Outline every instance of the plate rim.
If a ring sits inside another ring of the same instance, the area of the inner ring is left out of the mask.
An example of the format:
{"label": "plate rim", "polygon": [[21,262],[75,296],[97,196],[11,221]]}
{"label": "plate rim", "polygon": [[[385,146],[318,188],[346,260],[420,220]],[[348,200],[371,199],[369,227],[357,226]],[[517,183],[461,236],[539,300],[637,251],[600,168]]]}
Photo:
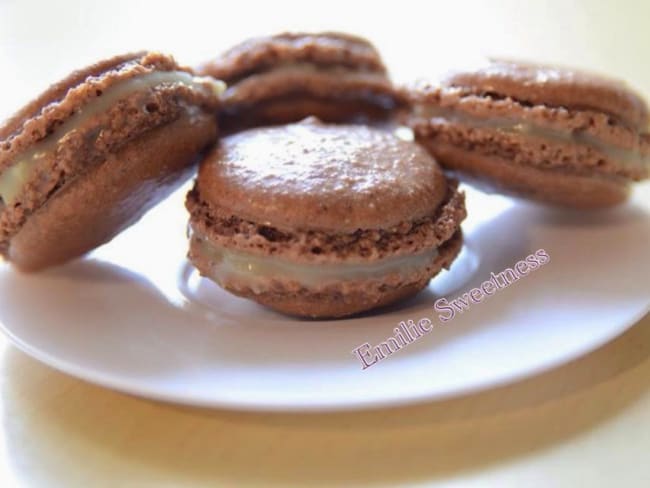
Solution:
{"label": "plate rim", "polygon": [[383,400],[357,400],[353,402],[316,402],[311,404],[254,402],[237,400],[208,400],[162,393],[146,388],[141,388],[118,379],[107,373],[78,365],[68,360],[56,358],[51,354],[27,343],[15,334],[4,322],[0,321],[0,328],[11,344],[31,358],[55,370],[91,384],[140,398],[188,407],[251,412],[285,413],[319,413],[373,410],[402,407],[444,401],[453,398],[467,396],[517,383],[558,368],[601,348],[623,334],[641,321],[650,311],[650,301],[627,322],[614,330],[604,334],[601,338],[556,359],[537,366],[520,370],[515,374],[485,382],[445,390],[441,392],[402,395],[398,398],[387,398]]}

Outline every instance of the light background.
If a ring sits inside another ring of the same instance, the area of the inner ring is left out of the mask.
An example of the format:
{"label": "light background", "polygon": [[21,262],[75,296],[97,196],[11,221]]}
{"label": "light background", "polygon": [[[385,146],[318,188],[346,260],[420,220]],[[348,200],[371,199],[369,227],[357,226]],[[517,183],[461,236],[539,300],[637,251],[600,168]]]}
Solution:
{"label": "light background", "polygon": [[50,83],[64,76],[71,70],[110,55],[142,49],[155,49],[174,54],[182,63],[193,64],[209,58],[246,37],[288,30],[345,30],[369,37],[381,50],[389,67],[397,79],[425,76],[488,54],[560,63],[593,69],[623,78],[648,95],[650,91],[649,33],[650,1],[629,1],[565,0],[530,2],[511,0],[489,1],[440,1],[416,2],[405,0],[359,2],[335,0],[316,2],[275,0],[266,2],[230,1],[199,2],[192,0],[145,2],[114,0],[99,2],[0,0],[0,64],[3,72],[0,114],[8,114]]}
{"label": "light background", "polygon": [[[295,417],[194,411],[146,402],[96,388],[49,370],[13,350],[0,337],[0,485],[61,486],[142,486],[155,480],[158,485],[304,484],[319,481],[323,485],[389,484],[438,482],[452,486],[650,486],[650,320],[646,320],[604,349],[556,371],[507,388],[444,403],[381,412]],[[345,30],[367,36],[378,45],[397,80],[429,75],[490,55],[554,62],[601,71],[627,80],[646,96],[650,95],[650,1],[570,1],[354,2],[350,1],[306,2],[198,2],[193,0],[142,2],[108,0],[97,2],[0,0],[0,119],[4,117],[71,70],[113,54],[145,48],[170,52],[187,65],[205,60],[245,37],[287,30]]]}

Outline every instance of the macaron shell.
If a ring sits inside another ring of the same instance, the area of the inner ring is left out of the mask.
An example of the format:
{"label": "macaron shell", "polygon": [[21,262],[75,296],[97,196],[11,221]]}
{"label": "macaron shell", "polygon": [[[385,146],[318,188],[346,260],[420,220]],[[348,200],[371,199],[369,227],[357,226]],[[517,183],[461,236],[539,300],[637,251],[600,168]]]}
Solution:
{"label": "macaron shell", "polygon": [[[53,103],[49,103],[38,108],[33,116],[26,115],[22,120],[16,119],[15,125],[20,122],[17,129],[0,146],[0,171],[11,165],[22,153],[32,147],[34,143],[44,140],[55,131],[57,127],[75,114],[83,111],[83,107],[98,100],[116,84],[137,78],[143,75],[159,71],[182,71],[172,57],[155,52],[144,54],[141,58],[132,59],[126,56],[126,64],[118,63],[114,61],[123,61],[121,57],[113,58],[110,63],[99,63],[78,72],[62,82],[55,85],[37,100],[43,99],[47,102],[52,102],[51,97],[62,90],[65,82],[79,82],[67,86],[62,97],[56,98]],[[207,110],[216,110],[218,106],[218,96],[211,94],[204,94],[201,100]],[[101,67],[107,70],[93,76]],[[92,73],[84,78],[83,74]]]}
{"label": "macaron shell", "polygon": [[[320,295],[316,294],[306,294],[297,296],[267,293],[258,294],[242,292],[229,291],[243,298],[248,298],[279,312],[296,317],[305,317],[314,319],[341,318],[388,305],[416,294],[426,287],[429,282],[428,278],[415,283],[393,289],[382,294],[380,298],[374,299],[368,296],[362,289],[343,295],[338,296],[329,294]],[[364,288],[370,286],[366,284]]]}
{"label": "macaron shell", "polygon": [[215,59],[196,68],[196,73],[215,77],[231,84],[252,72],[289,62],[308,62],[320,64],[344,66],[382,73],[386,71],[380,56],[376,49],[365,39],[345,33],[324,32],[322,33],[285,33],[272,36],[253,38],[236,45]]}
{"label": "macaron shell", "polygon": [[461,222],[466,218],[465,197],[458,189],[457,181],[449,180],[448,192],[442,205],[431,215],[426,218],[414,221],[405,221],[390,229],[357,229],[352,234],[310,230],[306,232],[285,232],[254,222],[247,221],[203,201],[196,187],[187,194],[186,207],[190,213],[190,224],[193,234],[198,234],[213,247],[236,250],[258,258],[272,256],[297,264],[308,264],[326,267],[331,264],[338,264],[351,260],[358,264],[362,263],[373,264],[382,259],[415,255],[441,246],[457,232]]}
{"label": "macaron shell", "polygon": [[628,182],[624,179],[607,178],[572,174],[568,172],[543,170],[530,166],[518,165],[505,158],[481,154],[474,151],[466,150],[454,145],[424,139],[420,142],[440,159],[445,161],[446,168],[456,171],[466,180],[487,191],[501,193],[569,207],[591,209],[610,207],[624,202],[628,197],[630,189]]}
{"label": "macaron shell", "polygon": [[496,60],[476,71],[459,72],[451,74],[443,80],[443,85],[462,87],[472,93],[489,94],[512,98],[528,103],[571,108],[579,110],[586,109],[608,113],[638,131],[646,131],[648,127],[648,106],[642,97],[633,91],[622,81],[567,68]]}
{"label": "macaron shell", "polygon": [[243,219],[284,229],[311,229],[344,233],[362,229],[382,229],[430,215],[438,208],[447,193],[447,181],[433,158],[422,148],[413,142],[400,140],[392,134],[376,129],[354,125],[326,125],[311,118],[299,123],[280,127],[253,129],[226,138],[207,156],[200,168],[197,187],[202,199],[218,208],[223,208]]}
{"label": "macaron shell", "polygon": [[119,151],[110,154],[104,162],[72,181],[29,218],[23,227],[10,241],[9,258],[17,267],[25,271],[35,271],[79,257],[98,246],[107,242],[120,232],[134,223],[156,203],[177,188],[192,172],[192,162],[202,150],[216,138],[216,122],[212,116],[204,113],[186,114],[174,122],[148,132],[126,144]]}
{"label": "macaron shell", "polygon": [[70,88],[82,83],[88,76],[98,76],[105,72],[117,67],[124,63],[140,58],[146,53],[142,52],[130,53],[110,58],[99,62],[82,69],[75,71],[62,80],[52,85],[45,91],[0,125],[0,140],[6,139],[21,128],[25,120],[37,116],[43,107],[63,98]]}

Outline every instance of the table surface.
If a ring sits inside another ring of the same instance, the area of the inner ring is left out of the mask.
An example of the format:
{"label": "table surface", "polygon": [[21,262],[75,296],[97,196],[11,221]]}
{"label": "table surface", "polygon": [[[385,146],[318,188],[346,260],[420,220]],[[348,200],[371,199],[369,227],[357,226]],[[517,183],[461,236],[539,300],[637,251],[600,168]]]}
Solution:
{"label": "table surface", "polygon": [[[69,486],[370,485],[515,486],[650,486],[650,316],[645,317],[625,334],[595,352],[549,372],[500,388],[450,400],[395,409],[329,414],[259,414],[185,408],[138,399],[90,385],[50,369],[25,356],[0,337],[0,486]],[[187,0],[180,2],[49,2],[0,0],[0,64],[3,68],[0,119],[8,115],[49,84],[76,68],[107,55],[146,47],[171,52],[188,65],[208,58],[242,38],[285,30],[346,30],[367,36],[377,43],[397,80],[430,75],[486,54],[574,65],[625,78],[646,96],[650,95],[649,31],[650,1],[594,1],[515,2],[401,2],[382,5],[332,1],[317,5],[282,2],[203,3]]]}

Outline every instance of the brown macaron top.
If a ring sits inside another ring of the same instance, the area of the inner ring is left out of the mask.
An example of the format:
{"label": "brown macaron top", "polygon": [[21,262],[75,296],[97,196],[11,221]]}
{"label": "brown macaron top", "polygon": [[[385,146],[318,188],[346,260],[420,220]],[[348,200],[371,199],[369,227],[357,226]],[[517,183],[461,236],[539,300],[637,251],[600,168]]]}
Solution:
{"label": "brown macaron top", "polygon": [[197,190],[204,201],[241,218],[282,229],[317,230],[339,232],[353,232],[358,229],[388,228],[405,221],[411,221],[434,213],[448,193],[447,182],[435,160],[422,148],[413,142],[402,140],[388,132],[359,125],[326,125],[313,118],[289,125],[248,130],[223,139],[202,164],[197,182]]}
{"label": "brown macaron top", "polygon": [[648,107],[644,99],[624,82],[598,75],[562,67],[502,60],[492,60],[484,66],[476,70],[455,72],[447,76],[442,82],[443,86],[460,88],[465,93],[515,99],[521,103],[588,111],[603,112],[622,122],[630,128],[639,131],[648,131]]}
{"label": "brown macaron top", "polygon": [[248,76],[259,73],[283,64],[300,63],[309,63],[321,66],[339,66],[382,74],[386,74],[386,69],[377,50],[365,39],[348,34],[331,32],[311,33],[285,33],[272,36],[253,38],[235,46],[224,53],[220,57],[197,68],[198,74],[209,75],[222,80],[229,84],[233,84]]}

